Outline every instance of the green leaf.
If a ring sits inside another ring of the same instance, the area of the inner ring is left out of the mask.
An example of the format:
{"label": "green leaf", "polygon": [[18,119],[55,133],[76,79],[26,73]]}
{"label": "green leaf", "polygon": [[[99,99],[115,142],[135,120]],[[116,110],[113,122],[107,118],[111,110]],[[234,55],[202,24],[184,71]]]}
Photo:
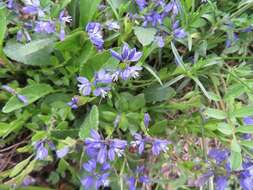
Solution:
{"label": "green leaf", "polygon": [[91,21],[95,14],[98,10],[98,5],[100,4],[101,0],[80,0],[79,10],[80,12],[80,27],[85,27],[88,22]]}
{"label": "green leaf", "polygon": [[87,36],[84,31],[76,31],[69,35],[62,41],[60,41],[55,44],[55,48],[61,51],[76,52],[82,48],[82,46],[87,38]]}
{"label": "green leaf", "polygon": [[11,40],[7,42],[6,46],[4,48],[4,52],[10,59],[29,65],[38,65],[36,66],[45,65],[51,65],[50,54],[52,52],[55,39],[54,37],[50,37],[52,38],[36,39],[38,40],[35,39],[28,43],[24,44],[19,43],[15,40]]}
{"label": "green leaf", "polygon": [[22,89],[19,93],[20,94],[27,97],[28,103],[29,104],[25,104],[19,100],[16,96],[12,96],[3,108],[2,110],[4,113],[8,113],[26,106],[34,102],[44,96],[45,96],[53,91],[52,87],[46,84],[33,84],[35,85],[30,85]]}
{"label": "green leaf", "polygon": [[17,175],[27,166],[30,161],[30,159],[33,157],[31,156],[26,159],[18,163],[11,171],[9,177],[11,177],[11,178]]}
{"label": "green leaf", "polygon": [[248,148],[252,149],[253,147],[253,141],[240,141],[240,144]]}
{"label": "green leaf", "polygon": [[208,116],[208,117],[217,119],[221,120],[226,118],[226,113],[220,110],[211,108],[207,108],[204,113]]}
{"label": "green leaf", "polygon": [[250,125],[246,126],[241,126],[237,128],[236,127],[236,132],[243,133],[253,133],[253,125]]}
{"label": "green leaf", "polygon": [[222,133],[226,135],[231,135],[233,132],[232,128],[226,123],[220,123],[219,122],[218,127],[217,129]]}
{"label": "green leaf", "polygon": [[240,118],[248,116],[251,116],[253,113],[253,106],[246,106],[241,108],[240,108],[231,113],[231,116]]}
{"label": "green leaf", "polygon": [[161,85],[163,85],[163,84],[157,73],[157,71],[153,70],[155,69],[150,66],[146,64],[144,64],[143,67],[150,72]]}
{"label": "green leaf", "polygon": [[83,123],[81,124],[79,134],[80,138],[85,139],[83,138],[87,138],[90,134],[90,130],[93,129],[97,130],[98,129],[99,121],[99,114],[98,109],[96,105],[94,105],[91,110],[87,117],[85,119]]}
{"label": "green leaf", "polygon": [[176,47],[175,47],[173,42],[171,42],[171,45],[172,51],[174,55],[178,65],[185,71],[186,71],[186,69],[184,63],[177,50]]}
{"label": "green leaf", "polygon": [[166,87],[158,85],[154,85],[154,86],[148,88],[144,90],[145,98],[147,102],[158,102],[170,99],[171,98],[176,95],[176,93],[174,89],[170,87]]}
{"label": "green leaf", "polygon": [[234,137],[233,140],[231,142],[231,150],[235,152],[241,152],[241,148],[238,142]]}
{"label": "green leaf", "polygon": [[3,40],[5,36],[7,22],[6,19],[6,11],[2,6],[0,9],[0,51],[2,48]]}
{"label": "green leaf", "polygon": [[240,152],[237,152],[231,151],[230,160],[231,162],[231,166],[232,170],[239,170],[241,168],[242,162],[242,156]]}
{"label": "green leaf", "polygon": [[145,103],[145,99],[144,94],[140,94],[136,96],[132,96],[134,97],[130,100],[128,100],[129,104],[129,110],[134,111],[136,111],[142,109],[145,105],[146,101]]}
{"label": "green leaf", "polygon": [[200,88],[205,96],[207,97],[210,102],[212,99],[209,95],[209,94],[203,85],[197,77],[191,77],[196,83]]}
{"label": "green leaf", "polygon": [[244,93],[246,89],[244,85],[240,84],[237,84],[233,85],[228,88],[224,98],[226,99],[235,98],[239,97],[242,93]]}
{"label": "green leaf", "polygon": [[219,96],[214,93],[210,91],[207,92],[211,100],[216,101],[220,101],[221,99]]}
{"label": "green leaf", "polygon": [[144,46],[146,46],[150,44],[154,41],[155,35],[157,31],[155,28],[150,28],[138,27],[134,27],[134,32],[140,43]]}
{"label": "green leaf", "polygon": [[104,51],[104,52],[96,54],[97,55],[93,56],[84,63],[81,65],[80,70],[80,75],[89,78],[87,79],[92,79],[93,76],[95,72],[99,70],[104,66],[110,67],[112,68],[118,65],[118,61],[112,57],[109,51]]}
{"label": "green leaf", "polygon": [[8,131],[9,125],[8,123],[0,122],[0,138],[2,136]]}

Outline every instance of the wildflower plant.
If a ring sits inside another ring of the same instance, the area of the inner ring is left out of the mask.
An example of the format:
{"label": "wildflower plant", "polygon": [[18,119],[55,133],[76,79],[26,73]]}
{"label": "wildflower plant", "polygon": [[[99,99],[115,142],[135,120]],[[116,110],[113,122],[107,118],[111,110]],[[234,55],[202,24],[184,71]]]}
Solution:
{"label": "wildflower plant", "polygon": [[253,35],[252,1],[174,0],[119,0],[115,1],[87,0],[2,0],[0,6],[0,189],[75,189],[86,190],[117,189],[141,190],[191,189],[214,190],[238,189],[253,190],[253,127],[252,52]]}

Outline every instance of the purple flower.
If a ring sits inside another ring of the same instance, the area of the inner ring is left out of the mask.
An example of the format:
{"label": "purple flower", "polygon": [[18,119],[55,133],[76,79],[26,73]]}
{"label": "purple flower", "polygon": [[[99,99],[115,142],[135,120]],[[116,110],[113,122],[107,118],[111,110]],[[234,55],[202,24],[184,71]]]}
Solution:
{"label": "purple flower", "polygon": [[218,165],[220,165],[223,161],[227,159],[229,155],[229,152],[226,150],[215,149],[211,149],[208,154],[209,157],[215,160]]}
{"label": "purple flower", "polygon": [[166,140],[155,139],[153,142],[152,147],[152,151],[153,155],[157,156],[159,155],[161,151],[166,152],[168,148],[167,145],[168,147],[169,142]]}
{"label": "purple flower", "polygon": [[157,27],[159,23],[161,25],[163,21],[164,16],[155,11],[151,11],[151,12],[145,15],[144,18],[143,26],[145,27],[148,26],[149,22],[153,27]]}
{"label": "purple flower", "polygon": [[16,39],[18,42],[22,42],[23,37],[23,33],[20,29],[17,33]]}
{"label": "purple flower", "polygon": [[36,155],[35,159],[38,160],[44,160],[48,155],[48,150],[45,148],[44,143],[43,141],[39,141],[34,144],[34,148],[36,149]]}
{"label": "purple flower", "polygon": [[253,26],[250,26],[246,28],[241,31],[247,33],[252,32],[253,28]]}
{"label": "purple flower", "polygon": [[69,148],[67,147],[65,147],[61,149],[56,151],[56,154],[58,158],[62,158],[68,154],[69,150]]}
{"label": "purple flower", "polygon": [[102,147],[99,149],[97,157],[97,162],[99,162],[101,164],[105,163],[107,158],[107,149],[106,145],[102,144]]}
{"label": "purple flower", "polygon": [[91,84],[87,78],[83,77],[78,77],[77,80],[82,84],[78,84],[79,90],[79,91],[83,96],[87,96],[91,94]]}
{"label": "purple flower", "polygon": [[122,79],[123,80],[127,80],[131,78],[135,78],[134,79],[139,77],[139,71],[142,70],[142,67],[136,66],[127,66],[126,69],[121,72],[120,75]]}
{"label": "purple flower", "polygon": [[55,33],[56,29],[55,26],[55,22],[51,21],[39,21],[37,22],[36,22],[34,30],[37,33],[45,33],[50,34]]}
{"label": "purple flower", "polygon": [[22,185],[24,186],[28,186],[35,183],[35,179],[30,176],[26,176],[23,180]]}
{"label": "purple flower", "polygon": [[110,90],[112,88],[108,87],[100,87],[96,88],[93,92],[94,95],[98,97],[98,96],[102,96],[100,97],[105,98]]}
{"label": "purple flower", "polygon": [[153,4],[154,2],[156,6],[159,6],[164,7],[165,5],[165,1],[163,0],[152,0]]}
{"label": "purple flower", "polygon": [[[245,123],[243,124],[247,126],[248,125],[253,125],[253,118],[249,117],[244,117],[243,122]],[[243,134],[242,137],[244,140],[251,140],[252,138],[252,134],[248,133],[247,134]]]}
{"label": "purple flower", "polygon": [[151,120],[150,115],[147,113],[145,113],[144,116],[144,124],[147,129]]}
{"label": "purple flower", "polygon": [[38,8],[34,6],[27,6],[22,9],[22,10],[25,14],[29,14],[34,15],[38,13]]}
{"label": "purple flower", "polygon": [[116,139],[114,139],[110,141],[109,149],[108,153],[108,157],[111,161],[115,159],[115,155],[118,155],[116,156],[121,157],[123,154],[127,145],[127,142],[124,140]]}
{"label": "purple flower", "polygon": [[97,48],[99,50],[103,49],[104,39],[103,41],[102,32],[102,27],[100,23],[93,22],[89,22],[91,23],[88,23],[86,27],[86,31],[88,34],[89,38],[91,41]]}
{"label": "purple flower", "polygon": [[166,152],[168,148],[168,144],[170,144],[170,142],[166,140],[158,139],[149,137],[145,137],[143,138],[140,134],[136,133],[134,136],[134,138],[135,140],[130,143],[133,145],[138,147],[138,150],[139,154],[142,154],[145,148],[145,144],[149,144],[152,145],[152,154],[156,156],[158,156],[159,155],[161,151]]}
{"label": "purple flower", "polygon": [[7,8],[10,9],[14,9],[15,5],[15,4],[14,0],[8,0],[7,3]]}
{"label": "purple flower", "polygon": [[7,85],[2,85],[2,89],[3,89],[15,96],[22,102],[25,104],[28,104],[29,103],[27,97],[23,95],[19,94],[12,88]]}
{"label": "purple flower", "polygon": [[250,177],[245,177],[247,178],[243,177],[240,177],[239,181],[240,183],[241,188],[244,190],[252,190],[253,188],[253,180],[252,176]]}
{"label": "purple flower", "polygon": [[33,0],[29,1],[26,2],[28,2],[26,6],[22,8],[23,13],[33,15],[38,15],[40,17],[44,16],[45,14],[43,11],[40,7],[40,0]]}
{"label": "purple flower", "polygon": [[136,190],[136,185],[135,187],[136,181],[137,180],[133,177],[129,177],[127,181],[128,182],[128,186],[129,190]]}
{"label": "purple flower", "polygon": [[150,183],[150,181],[149,177],[144,175],[145,176],[140,176],[139,180],[140,182],[145,184]]}
{"label": "purple flower", "polygon": [[136,48],[130,49],[128,44],[126,43],[125,42],[122,48],[121,53],[122,54],[120,54],[112,49],[110,49],[111,55],[115,58],[122,62],[137,62],[142,56],[142,52],[140,52],[136,51]]}
{"label": "purple flower", "polygon": [[63,26],[61,24],[59,36],[60,41],[63,41],[65,38],[65,31]]}
{"label": "purple flower", "polygon": [[180,27],[179,26],[179,21],[176,21],[173,25],[172,27],[173,33],[175,37],[180,39],[185,37],[187,35],[185,31]]}
{"label": "purple flower", "polygon": [[2,89],[3,89],[8,92],[14,95],[16,94],[14,93],[16,93],[14,89],[7,85],[2,85]]}
{"label": "purple flower", "polygon": [[133,141],[130,143],[134,146],[137,146],[138,148],[138,153],[141,154],[143,153],[145,146],[145,139],[143,139],[141,135],[137,133],[134,135],[134,137],[135,141]]}
{"label": "purple flower", "polygon": [[225,44],[226,48],[230,48],[231,47],[233,42],[235,42],[239,40],[238,35],[235,33],[233,33],[233,35],[232,39],[229,37],[227,38]]}
{"label": "purple flower", "polygon": [[214,175],[212,171],[208,171],[208,172],[200,176],[195,183],[197,186],[204,186],[204,183],[205,185],[207,181]]}
{"label": "purple flower", "polygon": [[73,109],[77,109],[78,107],[78,103],[79,99],[77,97],[73,97],[70,102],[66,103]]}
{"label": "purple flower", "polygon": [[156,44],[157,42],[158,47],[162,48],[166,45],[165,44],[164,40],[162,36],[156,36],[155,39]]}
{"label": "purple flower", "polygon": [[83,164],[83,168],[88,172],[91,173],[96,170],[96,165],[97,165],[95,160],[93,159],[91,160],[90,160],[86,163]]}
{"label": "purple flower", "polygon": [[106,25],[109,31],[110,30],[119,30],[120,28],[119,24],[117,23],[119,22],[113,21],[108,21],[106,24]]}
{"label": "purple flower", "polygon": [[95,79],[94,84],[96,85],[98,83],[102,83],[106,84],[111,83],[113,78],[112,75],[111,75],[107,72],[105,70],[101,70],[95,74]]}
{"label": "purple flower", "polygon": [[96,183],[96,187],[97,189],[101,187],[101,186],[105,186],[109,185],[109,179],[108,181],[109,173],[103,173],[105,174],[98,175]]}
{"label": "purple flower", "polygon": [[100,171],[101,170],[103,172],[107,171],[107,170],[111,169],[111,167],[109,163],[104,163],[101,167]]}
{"label": "purple flower", "polygon": [[122,71],[123,70],[119,69],[115,71],[114,71],[111,76],[112,76],[112,80],[115,82],[117,82],[119,79],[120,75]]}
{"label": "purple flower", "polygon": [[93,176],[87,176],[81,180],[81,183],[84,188],[88,189],[92,187],[95,183],[95,180]]}
{"label": "purple flower", "polygon": [[98,163],[102,164],[106,163],[107,157],[112,161],[113,160],[114,160],[116,155],[119,156],[121,156],[124,152],[125,149],[127,145],[127,142],[123,140],[117,139],[112,139],[104,140],[95,130],[91,130],[90,135],[91,137],[85,139],[86,151],[87,155],[92,158],[97,160]]}
{"label": "purple flower", "polygon": [[244,158],[247,160],[243,162],[242,167],[243,165],[243,170],[240,172],[239,179],[240,184],[242,189],[245,190],[252,190],[253,188],[253,164],[251,159],[249,158]]}
{"label": "purple flower", "polygon": [[17,94],[17,98],[22,102],[27,105],[29,103],[27,97],[23,95]]}
{"label": "purple flower", "polygon": [[135,1],[138,6],[140,10],[142,10],[146,7],[147,3],[146,0],[135,0]]}
{"label": "purple flower", "polygon": [[65,11],[61,11],[59,17],[59,21],[64,24],[66,23],[70,23],[72,20],[71,16],[66,15],[68,16],[65,15]]}
{"label": "purple flower", "polygon": [[64,28],[66,23],[70,23],[72,21],[71,16],[65,16],[65,11],[61,11],[59,16],[60,26],[60,30],[59,37],[62,42],[65,38],[65,30]]}
{"label": "purple flower", "polygon": [[245,125],[253,125],[253,118],[251,117],[244,117],[243,121]]}
{"label": "purple flower", "polygon": [[103,164],[100,169],[100,173],[96,172],[97,164],[95,160],[89,160],[88,162],[83,164],[83,168],[90,174],[82,179],[81,182],[85,189],[93,187],[97,187],[95,188],[98,189],[102,186],[108,185],[109,181],[108,182],[109,173],[106,173],[106,171],[110,169],[110,164],[106,163]]}
{"label": "purple flower", "polygon": [[215,181],[216,189],[219,190],[225,190],[225,188],[226,188],[228,184],[227,177],[225,176],[217,176],[219,177],[215,177]]}
{"label": "purple flower", "polygon": [[164,11],[166,13],[172,12],[172,13],[175,17],[178,13],[179,12],[177,2],[176,4],[175,0],[173,0],[165,6]]}

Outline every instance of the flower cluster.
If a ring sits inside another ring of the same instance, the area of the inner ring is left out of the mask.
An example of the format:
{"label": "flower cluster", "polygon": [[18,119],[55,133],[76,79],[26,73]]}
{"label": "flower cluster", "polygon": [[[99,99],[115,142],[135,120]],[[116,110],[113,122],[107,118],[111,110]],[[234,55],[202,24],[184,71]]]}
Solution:
{"label": "flower cluster", "polygon": [[38,160],[43,160],[47,158],[49,154],[48,149],[46,146],[47,145],[51,150],[56,152],[57,159],[58,158],[62,158],[67,155],[69,151],[69,147],[66,146],[58,150],[56,150],[56,148],[54,144],[50,141],[45,140],[41,140],[33,143],[34,149],[36,150],[36,154],[35,159]]}
{"label": "flower cluster", "polygon": [[[100,23],[96,22],[89,22],[86,26],[86,28],[85,29],[88,35],[91,42],[99,51],[103,50],[104,41],[103,38],[103,27]],[[114,21],[107,21],[105,24],[106,28],[110,31],[116,30],[116,31],[120,29],[118,22]]]}
{"label": "flower cluster", "polygon": [[[124,153],[125,150],[127,146],[127,142],[123,140],[117,139],[103,139],[100,134],[96,131],[92,129],[90,132],[90,137],[85,139],[84,144],[85,142],[85,150],[90,159],[88,162],[83,164],[83,169],[85,169],[89,174],[84,177],[81,181],[82,185],[86,188],[95,187],[98,189],[100,186],[104,186],[108,185],[109,181],[108,181],[110,165],[107,161],[114,161],[116,157],[116,156],[121,157]],[[101,166],[99,172],[95,171],[100,164]]]}
{"label": "flower cluster", "polygon": [[88,162],[83,164],[83,168],[88,174],[81,180],[81,184],[86,188],[90,188],[94,187],[97,189],[98,189],[102,186],[107,186],[109,183],[108,177],[110,175],[108,171],[110,168],[110,164],[106,163],[102,164],[99,170],[97,169],[98,165],[98,163],[94,160],[89,160]]}
{"label": "flower cluster", "polygon": [[128,177],[127,181],[129,190],[136,190],[136,185],[137,183],[146,184],[150,183],[151,181],[147,175],[145,173],[146,168],[145,168],[143,164],[142,166],[137,166],[137,167],[134,173],[134,176]]}
{"label": "flower cluster", "polygon": [[[115,161],[116,157],[122,157],[125,153],[126,149],[128,145],[127,141],[118,139],[104,139],[96,130],[90,129],[90,137],[84,140],[85,147],[85,151],[90,160],[83,164],[83,168],[88,174],[80,181],[85,188],[96,187],[97,189],[101,186],[107,186],[109,182],[108,178],[110,176],[109,171],[110,167],[109,162]],[[146,144],[152,146],[152,155],[157,156],[162,152],[167,151],[169,142],[170,141],[147,137],[142,138],[142,136],[138,134],[134,135],[135,140],[130,143],[130,145],[135,147],[139,146],[139,154],[143,154]],[[130,190],[134,190],[137,182],[145,184],[150,183],[150,180],[148,176],[145,171],[145,166],[139,166],[134,173],[135,175],[127,178],[128,185]],[[144,117],[144,123],[148,124],[150,120],[150,116],[146,113]]]}
{"label": "flower cluster", "polygon": [[112,81],[112,77],[109,73],[104,70],[101,70],[95,74],[93,81],[89,81],[86,77],[78,77],[77,79],[80,84],[78,84],[79,92],[84,96],[89,96],[92,92],[94,96],[100,96],[104,98],[107,94],[110,89],[111,89],[109,85],[110,85]]}
{"label": "flower cluster", "polygon": [[[219,168],[220,167],[224,167],[225,171],[225,174],[217,173],[216,170],[211,170],[205,174],[201,176],[202,186],[210,177],[214,176],[214,178],[216,190],[225,190],[229,183],[228,182],[229,178],[234,174],[231,169],[229,159],[230,153],[228,150],[216,149],[211,149],[208,154],[209,158],[213,159]],[[242,168],[236,173],[239,175],[236,175],[239,180],[242,189],[245,190],[252,190],[253,184],[253,164],[252,160],[247,157],[245,157],[242,164]]]}
{"label": "flower cluster", "polygon": [[113,80],[113,81],[117,81],[120,77],[123,80],[127,80],[130,78],[137,78],[139,75],[139,71],[142,70],[142,67],[138,66],[130,66],[130,63],[139,61],[139,60],[142,56],[142,52],[140,52],[136,51],[136,48],[130,49],[128,44],[126,43],[125,42],[120,53],[117,52],[112,49],[110,49],[111,54],[113,57],[121,62],[125,63],[124,68],[119,68],[112,74]]}
{"label": "flower cluster", "polygon": [[39,0],[30,0],[24,1],[24,6],[20,4],[13,0],[8,0],[6,5],[8,9],[12,11],[16,14],[19,15],[20,19],[25,17],[22,15],[26,15],[26,19],[20,20],[18,25],[19,29],[17,32],[17,41],[21,42],[25,41],[27,42],[31,41],[31,37],[30,34],[33,30],[35,33],[56,34],[59,38],[60,40],[64,40],[65,36],[65,30],[66,24],[71,22],[71,17],[67,15],[65,11],[63,10],[60,12],[58,18],[55,18],[51,17],[51,8],[50,6],[44,7],[43,8]]}
{"label": "flower cluster", "polygon": [[104,39],[103,41],[102,31],[102,27],[100,23],[95,22],[92,22],[88,23],[86,27],[86,31],[88,34],[89,38],[93,45],[94,44],[98,50],[102,50],[103,49]]}
{"label": "flower cluster", "polygon": [[[154,41],[156,41],[158,46],[162,48],[165,45],[164,38],[169,34],[179,39],[183,38],[187,35],[184,29],[180,27],[179,22],[180,21],[176,20],[176,16],[179,14],[179,10],[180,6],[175,0],[173,0],[168,3],[164,1],[158,0],[160,1],[154,0],[149,2],[149,3],[145,0],[135,0],[141,12],[144,8],[148,8],[150,4],[151,10],[147,13],[146,13],[141,17],[143,21],[143,25],[144,27],[148,27],[150,26],[155,27],[158,31]],[[161,29],[164,27],[164,19],[169,16],[171,17],[172,28],[171,26],[171,32],[167,33],[169,31]]]}
{"label": "flower cluster", "polygon": [[[111,49],[110,48],[111,55],[122,63],[117,69],[118,70],[108,70],[102,69],[95,73],[94,77],[90,80],[88,78],[84,77],[81,76],[77,77],[79,91],[82,96],[88,96],[92,94],[97,97],[100,96],[103,98],[105,98],[110,90],[111,90],[111,86],[113,82],[117,82],[120,77],[122,80],[126,80],[139,77],[139,73],[142,69],[142,67],[138,66],[131,66],[130,63],[139,61],[142,55],[142,53],[137,51],[136,48],[130,49],[129,44],[125,43],[122,48],[122,52],[120,53],[117,52]],[[67,104],[73,108],[71,109],[77,109],[78,105],[78,98],[74,97],[73,97],[71,101]],[[90,29],[90,32],[93,33],[94,29]],[[93,38],[89,39],[93,40]],[[95,36],[94,39],[95,41]]]}
{"label": "flower cluster", "polygon": [[90,135],[92,137],[85,139],[86,152],[89,157],[97,161],[98,163],[103,164],[109,159],[111,161],[115,160],[116,156],[121,157],[124,153],[126,146],[127,148],[127,143],[125,140],[115,139],[103,139],[95,130],[91,130]]}
{"label": "flower cluster", "polygon": [[131,145],[134,147],[138,148],[138,153],[141,154],[144,152],[145,146],[146,145],[150,145],[152,146],[151,150],[153,155],[156,156],[157,156],[162,152],[166,152],[168,149],[168,144],[170,144],[170,142],[166,140],[154,138],[146,136],[143,137],[143,136],[137,133],[134,136],[134,138],[135,140],[131,142]]}

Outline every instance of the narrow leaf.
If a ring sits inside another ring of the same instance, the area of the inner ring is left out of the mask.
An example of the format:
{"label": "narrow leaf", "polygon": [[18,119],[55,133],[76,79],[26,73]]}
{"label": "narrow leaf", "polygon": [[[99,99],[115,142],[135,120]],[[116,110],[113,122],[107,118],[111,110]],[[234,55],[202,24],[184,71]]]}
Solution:
{"label": "narrow leaf", "polygon": [[155,68],[153,68],[146,64],[144,64],[143,67],[151,73],[156,79],[160,84],[162,87],[163,84],[157,73],[154,69]]}
{"label": "narrow leaf", "polygon": [[86,117],[84,121],[81,125],[79,133],[80,138],[84,139],[88,137],[90,133],[90,130],[93,129],[97,130],[98,129],[99,121],[99,114],[98,109],[96,105],[94,105],[91,110],[87,117]]}
{"label": "narrow leaf", "polygon": [[21,90],[19,93],[20,94],[26,97],[28,101],[28,104],[25,104],[19,100],[16,96],[12,96],[3,108],[2,110],[4,113],[8,113],[26,106],[34,102],[44,96],[52,92],[54,92],[53,91],[52,87],[46,84],[37,84],[33,85],[30,85]]}

